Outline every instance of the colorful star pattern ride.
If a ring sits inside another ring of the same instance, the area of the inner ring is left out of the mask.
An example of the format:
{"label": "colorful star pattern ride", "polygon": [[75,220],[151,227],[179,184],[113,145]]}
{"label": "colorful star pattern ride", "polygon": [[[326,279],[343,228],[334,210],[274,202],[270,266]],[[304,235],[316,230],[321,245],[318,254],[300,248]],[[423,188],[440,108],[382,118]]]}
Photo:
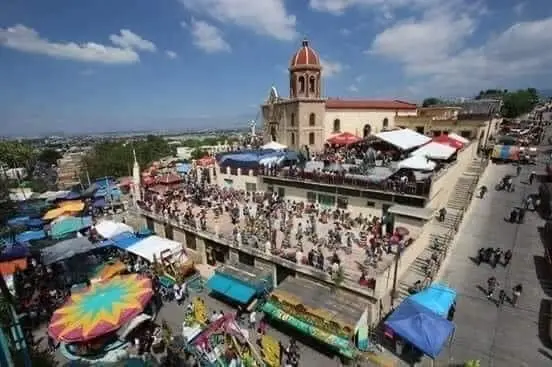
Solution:
{"label": "colorful star pattern ride", "polygon": [[145,306],[149,301],[153,294],[151,282],[149,278],[134,274],[125,276],[117,276],[105,281],[94,284],[86,291],[73,294],[65,305],[54,312],[48,330],[51,336],[57,340],[68,343],[83,342],[99,337],[116,330],[142,312]]}

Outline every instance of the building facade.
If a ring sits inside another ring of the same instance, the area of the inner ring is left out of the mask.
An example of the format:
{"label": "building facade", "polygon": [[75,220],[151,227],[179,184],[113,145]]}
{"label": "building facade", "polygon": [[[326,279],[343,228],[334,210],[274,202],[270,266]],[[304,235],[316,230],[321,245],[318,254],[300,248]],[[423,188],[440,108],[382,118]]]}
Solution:
{"label": "building facade", "polygon": [[281,97],[273,86],[266,102],[261,106],[264,129],[263,133],[265,142],[276,141],[294,149],[302,148],[306,146],[313,151],[321,150],[326,140],[333,135],[338,133],[347,132],[360,136],[364,136],[396,127],[395,118],[399,116],[417,116],[417,106],[411,103],[394,100],[351,100],[335,98],[325,98],[323,92],[323,69],[317,52],[310,46],[308,41],[304,40],[298,51],[292,56],[289,67],[289,94],[287,98]]}

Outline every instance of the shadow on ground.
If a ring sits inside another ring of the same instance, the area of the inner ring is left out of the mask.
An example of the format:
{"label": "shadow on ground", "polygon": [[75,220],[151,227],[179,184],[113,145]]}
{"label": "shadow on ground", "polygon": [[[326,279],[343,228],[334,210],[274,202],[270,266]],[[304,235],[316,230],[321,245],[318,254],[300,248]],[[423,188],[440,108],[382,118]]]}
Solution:
{"label": "shadow on ground", "polygon": [[546,260],[544,256],[539,256],[535,255],[534,258],[535,269],[537,277],[544,292],[548,297],[552,297],[552,288],[549,286],[552,281],[552,275],[551,266]]}
{"label": "shadow on ground", "polygon": [[[552,300],[548,299],[543,299],[540,306],[539,311],[538,330],[539,328],[539,338],[544,347],[552,350]],[[549,352],[547,356],[550,356]]]}

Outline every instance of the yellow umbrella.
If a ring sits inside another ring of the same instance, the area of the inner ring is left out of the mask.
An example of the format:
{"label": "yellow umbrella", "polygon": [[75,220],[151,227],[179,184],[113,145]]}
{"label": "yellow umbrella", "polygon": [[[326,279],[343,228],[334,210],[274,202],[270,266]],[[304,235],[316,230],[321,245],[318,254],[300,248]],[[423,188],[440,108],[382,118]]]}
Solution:
{"label": "yellow umbrella", "polygon": [[99,281],[104,281],[122,273],[127,270],[126,266],[122,261],[117,261],[113,263],[107,263],[101,266],[97,269],[93,279]]}
{"label": "yellow umbrella", "polygon": [[64,208],[58,208],[50,210],[43,216],[44,221],[45,220],[51,220],[63,215],[66,211]]}
{"label": "yellow umbrella", "polygon": [[84,202],[78,201],[68,201],[62,204],[61,204],[59,209],[63,209],[66,212],[78,212],[83,210],[85,206]]}

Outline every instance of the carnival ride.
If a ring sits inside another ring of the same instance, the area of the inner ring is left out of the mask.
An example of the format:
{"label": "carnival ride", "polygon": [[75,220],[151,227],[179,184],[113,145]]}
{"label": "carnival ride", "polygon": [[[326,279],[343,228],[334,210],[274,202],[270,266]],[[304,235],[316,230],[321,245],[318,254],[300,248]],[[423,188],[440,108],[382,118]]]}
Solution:
{"label": "carnival ride", "polygon": [[51,337],[60,342],[61,352],[67,359],[74,360],[97,361],[108,357],[113,358],[113,354],[121,354],[127,345],[126,341],[115,333],[124,326],[140,316],[152,297],[153,293],[151,281],[146,277],[133,274],[124,276],[115,276],[109,279],[93,283],[89,288],[77,293],[73,293],[65,305],[54,312],[47,331]]}

